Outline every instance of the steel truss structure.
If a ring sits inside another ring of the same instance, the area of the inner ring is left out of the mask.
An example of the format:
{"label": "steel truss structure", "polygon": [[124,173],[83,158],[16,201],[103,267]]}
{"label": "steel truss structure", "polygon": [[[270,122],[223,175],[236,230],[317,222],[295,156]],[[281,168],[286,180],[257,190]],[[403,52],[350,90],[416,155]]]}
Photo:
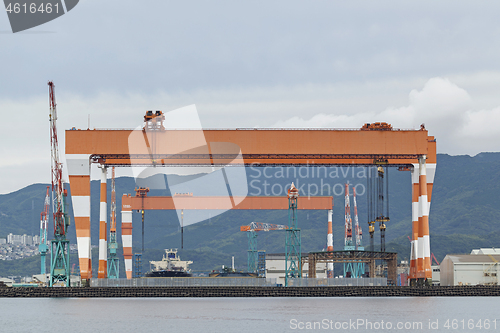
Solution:
{"label": "steel truss structure", "polygon": [[308,274],[308,278],[316,278],[316,263],[320,262],[349,263],[356,265],[360,263],[369,264],[369,277],[375,277],[375,264],[377,260],[385,261],[387,265],[387,274],[388,284],[396,284],[397,280],[397,253],[387,252],[359,251],[352,251],[317,252],[309,253],[308,257],[304,257],[308,264],[309,269]]}

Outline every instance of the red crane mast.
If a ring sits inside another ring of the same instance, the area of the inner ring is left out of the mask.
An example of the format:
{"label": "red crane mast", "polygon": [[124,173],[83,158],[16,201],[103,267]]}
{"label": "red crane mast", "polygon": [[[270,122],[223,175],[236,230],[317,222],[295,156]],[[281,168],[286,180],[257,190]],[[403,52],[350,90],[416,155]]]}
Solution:
{"label": "red crane mast", "polygon": [[49,90],[49,103],[50,111],[49,115],[50,129],[51,155],[51,168],[52,194],[54,229],[54,238],[51,243],[51,258],[50,281],[50,286],[63,284],[68,287],[70,286],[69,253],[69,240],[66,239],[66,232],[69,225],[69,219],[65,211],[65,199],[67,195],[67,191],[63,189],[62,170],[62,163],[60,162],[58,144],[56,120],[57,122],[57,114],[55,96],[55,86],[52,81],[48,82]]}

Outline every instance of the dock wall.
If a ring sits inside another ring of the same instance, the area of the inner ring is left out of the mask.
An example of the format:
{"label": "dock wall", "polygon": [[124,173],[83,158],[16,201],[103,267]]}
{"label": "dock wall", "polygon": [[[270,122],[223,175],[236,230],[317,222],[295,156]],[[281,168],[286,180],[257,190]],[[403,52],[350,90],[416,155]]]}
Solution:
{"label": "dock wall", "polygon": [[339,286],[335,287],[101,287],[81,288],[73,287],[69,288],[27,287],[8,287],[0,288],[0,297],[32,297],[53,298],[58,297],[62,298],[113,297],[229,297],[392,297],[465,296],[500,296],[500,286],[461,286],[447,287],[443,286],[423,287],[402,287],[388,286],[358,287]]}

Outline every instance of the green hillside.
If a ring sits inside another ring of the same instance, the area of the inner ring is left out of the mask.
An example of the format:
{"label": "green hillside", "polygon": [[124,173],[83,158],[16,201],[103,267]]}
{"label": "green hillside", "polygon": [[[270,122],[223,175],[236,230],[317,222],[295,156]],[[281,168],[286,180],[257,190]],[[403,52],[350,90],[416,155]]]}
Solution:
{"label": "green hillside", "polygon": [[[469,253],[472,248],[499,246],[500,208],[500,153],[483,153],[473,157],[439,154],[430,215],[431,250],[440,261],[448,253]],[[247,234],[239,231],[239,227],[254,221],[287,225],[287,211],[242,211],[232,210],[219,215],[214,214],[205,221],[184,227],[184,249],[180,250],[181,259],[195,261],[191,268],[196,271],[212,270],[231,263],[231,256],[235,256],[237,269],[246,268]],[[344,196],[338,191],[346,181],[359,186],[358,199],[359,221],[364,231],[363,240],[365,247],[369,244],[366,213],[366,194],[361,191],[366,182],[359,169],[328,168],[323,170],[310,168],[306,178],[306,168],[285,178],[278,168],[268,170],[266,175],[253,168],[247,168],[249,195],[264,194],[264,181],[281,189],[293,181],[306,192],[308,187],[313,191],[324,186],[324,195],[334,195],[334,249],[341,249],[343,245],[343,232]],[[34,184],[15,192],[0,196],[0,238],[11,232],[15,234],[38,234],[39,218],[46,189],[45,184]],[[411,194],[410,173],[391,169],[389,173],[390,181],[390,220],[386,231],[387,251],[397,251],[400,259],[409,258],[410,244],[407,237],[411,231]],[[145,252],[143,256],[144,270],[148,269],[147,261],[160,259],[165,248],[181,248],[180,226],[176,213],[172,211],[147,211],[145,215]],[[326,247],[327,212],[323,211],[299,211],[299,225],[302,230],[303,252],[320,251]],[[284,232],[261,232],[258,237],[258,248],[271,253],[284,251]],[[99,196],[99,183],[95,181],[91,184],[92,198],[91,208],[92,244],[98,244]],[[0,263],[0,277],[11,271],[33,273],[35,258]],[[133,193],[136,184],[132,178],[120,178],[116,180],[117,196],[117,207],[121,207],[121,196],[125,193]],[[140,215],[134,211],[133,251],[141,251],[141,228]],[[169,176],[168,181],[171,186],[197,177]],[[152,190],[148,195],[169,195],[169,189],[163,190]],[[97,249],[93,249],[93,270],[97,273]],[[69,236],[72,243],[77,242],[73,225]],[[338,192],[327,193],[325,183]],[[379,248],[379,235],[377,231],[375,249]],[[122,218],[118,213],[118,227]],[[212,181],[210,177],[207,181],[210,188]],[[120,267],[123,273],[123,261]]]}

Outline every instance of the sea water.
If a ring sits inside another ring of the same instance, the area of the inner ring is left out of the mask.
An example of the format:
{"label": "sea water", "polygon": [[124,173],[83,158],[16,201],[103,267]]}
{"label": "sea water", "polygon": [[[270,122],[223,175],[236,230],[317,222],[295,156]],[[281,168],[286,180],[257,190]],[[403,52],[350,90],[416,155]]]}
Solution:
{"label": "sea water", "polygon": [[370,298],[65,298],[11,298],[0,299],[0,332],[139,332],[143,333],[184,332],[273,332],[449,332],[500,332],[500,297],[374,297]]}

